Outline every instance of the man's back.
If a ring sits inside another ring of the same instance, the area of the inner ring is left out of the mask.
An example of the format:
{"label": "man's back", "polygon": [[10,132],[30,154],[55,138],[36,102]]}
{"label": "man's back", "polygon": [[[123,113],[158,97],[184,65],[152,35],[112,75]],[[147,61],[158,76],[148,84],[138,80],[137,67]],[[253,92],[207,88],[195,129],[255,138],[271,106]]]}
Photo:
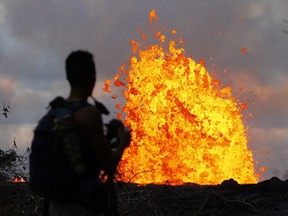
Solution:
{"label": "man's back", "polygon": [[79,128],[83,137],[86,137],[86,142],[82,143],[85,145],[94,153],[100,168],[107,172],[107,173],[114,170],[117,164],[112,158],[111,153],[108,142],[104,136],[103,125],[100,112],[96,107],[85,107],[75,113],[74,117],[75,121]]}
{"label": "man's back", "polygon": [[[80,169],[75,178],[79,179],[78,191],[79,199],[72,201],[68,198],[62,202],[53,198],[49,200],[50,216],[57,215],[95,215],[99,210],[98,200],[103,204],[101,197],[107,197],[107,193],[99,187],[93,187],[93,183],[98,182],[98,178],[100,169],[104,171],[109,175],[113,174],[125,148],[130,144],[130,133],[124,130],[120,137],[120,143],[116,151],[110,151],[108,142],[105,137],[103,131],[103,125],[100,112],[95,106],[85,106],[73,113],[73,121],[75,125],[75,129],[73,133],[66,133],[61,134],[59,145],[64,152],[63,156],[67,157],[66,160],[59,162],[59,167],[64,167],[63,174],[69,172],[69,168]],[[66,76],[71,88],[67,101],[69,104],[78,103],[87,103],[88,97],[92,95],[96,80],[96,69],[92,54],[86,51],[74,51],[66,58]],[[85,172],[82,172],[81,165],[81,156],[84,160],[84,164],[87,166]],[[75,153],[75,142],[80,148],[81,154]],[[92,201],[92,205],[86,205],[85,201]],[[74,180],[69,178],[65,180],[68,183]],[[58,133],[57,130],[52,133]],[[80,214],[78,211],[80,208]]]}

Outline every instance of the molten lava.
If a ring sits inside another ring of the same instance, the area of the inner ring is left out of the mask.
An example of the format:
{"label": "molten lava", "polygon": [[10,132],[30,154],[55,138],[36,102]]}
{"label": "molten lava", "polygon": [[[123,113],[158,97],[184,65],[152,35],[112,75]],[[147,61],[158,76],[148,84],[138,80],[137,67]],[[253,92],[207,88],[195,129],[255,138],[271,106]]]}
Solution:
{"label": "molten lava", "polygon": [[[232,95],[230,87],[220,89],[219,81],[213,80],[205,68],[205,63],[202,59],[198,64],[192,59],[185,56],[182,39],[169,41],[165,35],[168,31],[163,28],[159,31],[155,30],[158,26],[158,19],[154,9],[150,14],[151,31],[155,31],[152,40],[157,43],[146,44],[149,37],[142,33],[143,44],[132,39],[131,43],[133,55],[130,60],[129,67],[121,66],[120,73],[115,76],[114,86],[120,87],[124,85],[119,79],[124,76],[128,82],[123,91],[126,102],[122,110],[126,115],[125,124],[130,126],[132,130],[132,139],[130,147],[126,149],[118,168],[121,181],[142,184],[154,183],[159,184],[167,183],[176,185],[190,182],[201,184],[219,184],[224,180],[232,178],[241,183],[256,183],[257,179],[254,170],[252,153],[247,147],[246,129],[243,124],[240,109]],[[175,37],[177,31],[173,30],[168,32]],[[104,90],[109,92],[108,85],[106,81]],[[182,48],[177,48],[176,44],[181,44]],[[121,109],[118,103],[117,108]]]}
{"label": "molten lava", "polygon": [[12,179],[12,182],[17,183],[21,183],[25,182],[25,179],[21,177],[22,178],[18,178],[16,177]]}

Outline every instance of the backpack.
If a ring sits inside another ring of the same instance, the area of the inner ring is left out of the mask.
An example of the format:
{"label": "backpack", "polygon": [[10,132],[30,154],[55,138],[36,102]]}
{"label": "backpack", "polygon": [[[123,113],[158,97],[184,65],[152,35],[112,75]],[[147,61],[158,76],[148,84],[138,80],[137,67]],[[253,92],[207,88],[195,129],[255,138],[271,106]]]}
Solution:
{"label": "backpack", "polygon": [[[34,132],[34,137],[31,144],[31,150],[29,163],[30,165],[30,177],[29,181],[31,191],[36,194],[47,199],[62,200],[77,200],[81,191],[82,180],[87,168],[85,165],[83,150],[80,144],[79,138],[76,132],[73,115],[77,110],[87,106],[93,106],[85,102],[78,102],[70,103],[60,97],[56,97],[50,104],[50,109],[39,122]],[[92,190],[96,189],[94,184]],[[88,191],[92,191],[90,187]]]}

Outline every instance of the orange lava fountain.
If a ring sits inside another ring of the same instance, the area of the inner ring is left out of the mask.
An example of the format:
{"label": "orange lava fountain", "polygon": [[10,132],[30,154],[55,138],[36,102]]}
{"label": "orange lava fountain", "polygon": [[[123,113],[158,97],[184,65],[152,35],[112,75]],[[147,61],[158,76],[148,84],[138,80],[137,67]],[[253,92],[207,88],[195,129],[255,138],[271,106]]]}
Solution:
{"label": "orange lava fountain", "polygon": [[[122,109],[126,115],[125,124],[130,126],[132,130],[132,139],[130,147],[126,149],[118,168],[122,181],[143,184],[153,183],[158,184],[168,184],[177,185],[186,183],[211,184],[218,184],[227,179],[233,178],[239,183],[256,183],[257,179],[254,169],[252,153],[247,147],[247,139],[240,109],[232,95],[230,87],[220,89],[219,81],[213,80],[206,70],[204,60],[197,64],[193,59],[185,57],[183,48],[176,48],[176,44],[183,44],[183,40],[171,40],[167,42],[164,33],[169,31],[163,29],[154,32],[153,40],[157,39],[157,44],[143,45],[135,40],[131,41],[133,55],[130,60],[130,64],[127,70],[122,66],[119,73],[114,78],[114,85],[118,87],[124,86],[123,92],[127,102]],[[150,14],[150,21],[153,26],[158,26],[158,19],[154,9]],[[110,92],[109,85],[110,81],[106,80],[104,91]],[[126,77],[127,84],[119,80],[122,76]],[[170,33],[174,36],[178,33],[173,29]],[[142,33],[142,39],[145,40],[149,37]],[[121,109],[118,103],[115,108]]]}

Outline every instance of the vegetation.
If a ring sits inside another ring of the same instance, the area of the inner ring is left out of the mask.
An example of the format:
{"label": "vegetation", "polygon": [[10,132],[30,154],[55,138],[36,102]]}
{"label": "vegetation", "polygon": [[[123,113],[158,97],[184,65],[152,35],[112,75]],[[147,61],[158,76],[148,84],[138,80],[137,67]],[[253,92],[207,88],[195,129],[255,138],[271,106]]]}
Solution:
{"label": "vegetation", "polygon": [[[18,154],[17,152],[18,148],[16,143],[14,139],[13,145],[10,149],[6,150],[4,150],[0,149],[0,181],[14,180],[23,181],[27,181],[28,174],[27,165],[28,158],[27,158],[30,151],[29,147],[23,155]],[[0,107],[0,111],[2,115],[6,118],[8,117],[9,109],[10,111],[10,106],[4,104]]]}
{"label": "vegetation", "polygon": [[10,111],[10,106],[8,105],[3,104],[0,109],[2,115],[6,118],[8,117],[9,109]]}

